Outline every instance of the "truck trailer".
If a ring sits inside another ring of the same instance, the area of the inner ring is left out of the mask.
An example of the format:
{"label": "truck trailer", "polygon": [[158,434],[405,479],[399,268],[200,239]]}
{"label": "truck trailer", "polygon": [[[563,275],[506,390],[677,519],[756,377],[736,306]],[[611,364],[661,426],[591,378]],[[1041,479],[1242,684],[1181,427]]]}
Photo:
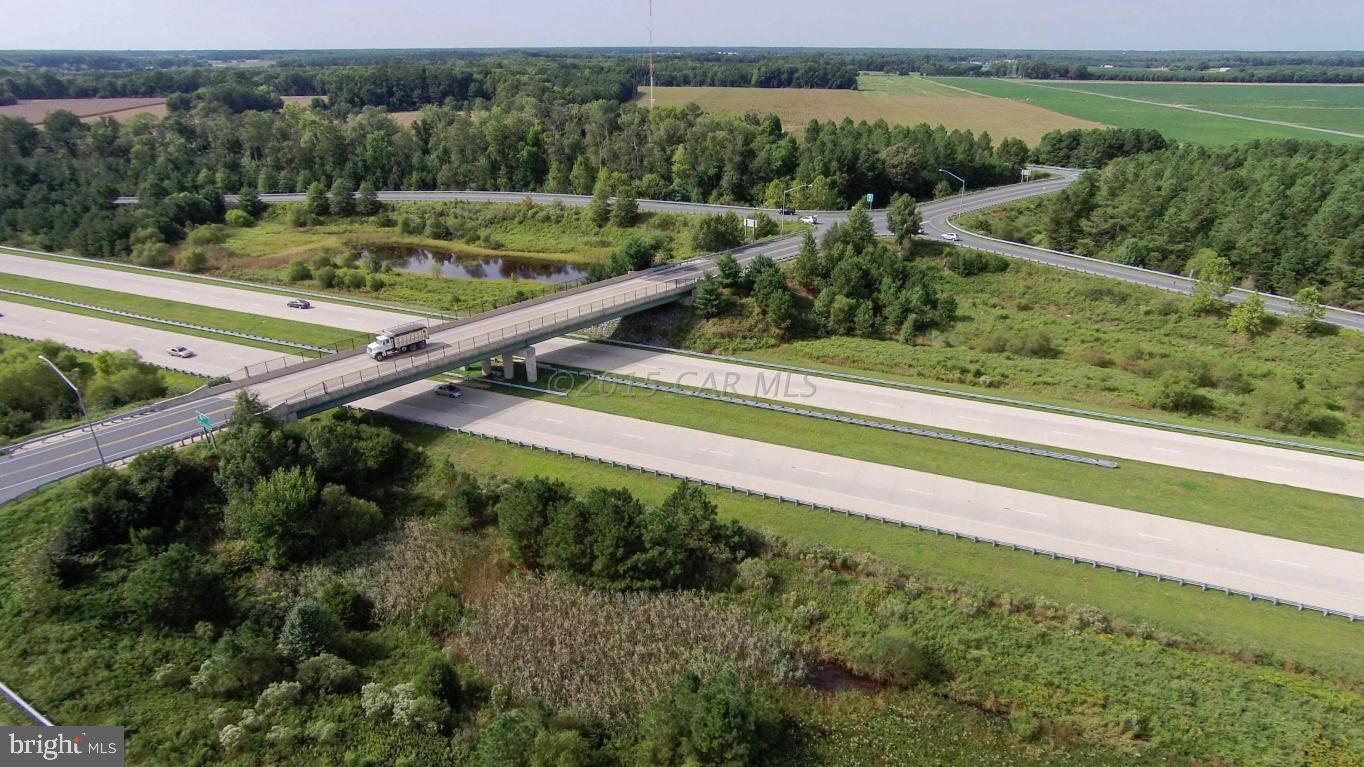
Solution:
{"label": "truck trailer", "polygon": [[366,346],[367,353],[375,360],[380,360],[398,354],[425,347],[428,339],[428,330],[425,323],[414,322],[387,329],[376,336],[375,340]]}

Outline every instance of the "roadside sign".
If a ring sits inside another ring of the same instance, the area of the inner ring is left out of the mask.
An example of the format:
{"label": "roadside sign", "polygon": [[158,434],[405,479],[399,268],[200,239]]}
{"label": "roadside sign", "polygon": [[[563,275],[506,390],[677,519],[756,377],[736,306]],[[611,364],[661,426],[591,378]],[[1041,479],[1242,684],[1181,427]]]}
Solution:
{"label": "roadside sign", "polygon": [[1023,177],[1027,178],[1032,176],[1032,170],[1028,168],[1023,168],[1022,173]]}
{"label": "roadside sign", "polygon": [[199,411],[196,411],[196,418],[201,427],[209,431],[212,427],[211,419],[205,414]]}
{"label": "roadside sign", "polygon": [[868,207],[872,207],[874,200],[874,193],[868,193],[864,196]]}
{"label": "roadside sign", "polygon": [[747,218],[743,219],[745,228],[756,228],[757,224],[757,220],[754,218]]}

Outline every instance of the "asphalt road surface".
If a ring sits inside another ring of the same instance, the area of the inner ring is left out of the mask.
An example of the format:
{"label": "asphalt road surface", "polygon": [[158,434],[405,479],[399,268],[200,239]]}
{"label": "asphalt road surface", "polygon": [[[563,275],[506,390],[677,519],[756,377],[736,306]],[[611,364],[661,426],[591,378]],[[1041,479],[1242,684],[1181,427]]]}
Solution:
{"label": "asphalt road surface", "polygon": [[245,288],[235,288],[204,281],[190,280],[13,254],[0,251],[0,275],[11,274],[174,301],[314,324],[360,333],[373,331],[421,318],[394,312],[310,299],[311,309],[294,309],[287,306],[288,296]]}
{"label": "asphalt road surface", "polygon": [[815,376],[803,376],[739,364],[561,338],[536,345],[540,361],[699,388],[829,410],[1083,452],[1364,498],[1364,461],[1116,423]]}
{"label": "asphalt road surface", "polygon": [[434,395],[430,385],[413,384],[361,401],[358,405],[402,418],[586,454],[686,476],[1025,545],[1357,614],[1364,614],[1364,555],[1351,552],[845,458],[579,409],[565,405],[486,392],[469,386],[459,401]]}
{"label": "asphalt road surface", "polygon": [[[72,348],[90,352],[136,350],[144,360],[159,366],[210,377],[230,376],[248,365],[281,358],[280,352],[123,323],[0,300],[0,334],[36,340],[53,340]],[[167,350],[176,346],[185,346],[196,352],[193,358],[180,358],[170,355]]]}

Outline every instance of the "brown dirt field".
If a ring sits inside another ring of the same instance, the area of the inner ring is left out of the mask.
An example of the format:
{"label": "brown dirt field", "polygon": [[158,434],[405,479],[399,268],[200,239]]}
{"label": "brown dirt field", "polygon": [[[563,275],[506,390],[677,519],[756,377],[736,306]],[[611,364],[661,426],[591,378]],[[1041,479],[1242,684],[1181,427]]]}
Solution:
{"label": "brown dirt field", "polygon": [[1103,127],[1098,123],[1082,120],[1016,101],[981,96],[945,87],[925,88],[923,78],[909,78],[920,81],[908,88],[879,87],[874,90],[778,89],[708,87],[658,87],[656,95],[658,105],[679,106],[694,102],[706,110],[742,115],[750,111],[777,113],[787,131],[800,135],[809,119],[868,121],[884,118],[890,124],[941,124],[950,129],[969,129],[975,132],[988,131],[995,140],[1014,136],[1033,144],[1046,132],[1059,129]]}
{"label": "brown dirt field", "polygon": [[70,111],[84,121],[94,121],[104,116],[110,116],[116,119],[127,119],[137,114],[148,113],[160,116],[165,114],[165,98],[88,98],[84,99],[62,99],[20,100],[17,104],[0,107],[0,114],[23,119],[33,123],[41,122],[51,112],[62,110]]}

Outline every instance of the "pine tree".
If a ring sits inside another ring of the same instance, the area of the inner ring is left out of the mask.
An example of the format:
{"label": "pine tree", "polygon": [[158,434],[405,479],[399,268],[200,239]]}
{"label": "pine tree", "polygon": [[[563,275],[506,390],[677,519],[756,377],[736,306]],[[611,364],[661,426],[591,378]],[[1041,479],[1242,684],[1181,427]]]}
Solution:
{"label": "pine tree", "polygon": [[704,279],[698,283],[693,296],[693,308],[696,314],[703,318],[718,316],[724,308],[724,300],[718,280],[714,276]]}
{"label": "pine tree", "polygon": [[360,184],[355,200],[355,209],[358,214],[367,216],[377,214],[383,208],[377,197],[377,193],[372,183],[365,181]]}
{"label": "pine tree", "polygon": [[603,172],[598,176],[594,186],[592,199],[589,205],[589,218],[598,228],[606,225],[611,217],[610,193],[611,189],[609,172]]}

